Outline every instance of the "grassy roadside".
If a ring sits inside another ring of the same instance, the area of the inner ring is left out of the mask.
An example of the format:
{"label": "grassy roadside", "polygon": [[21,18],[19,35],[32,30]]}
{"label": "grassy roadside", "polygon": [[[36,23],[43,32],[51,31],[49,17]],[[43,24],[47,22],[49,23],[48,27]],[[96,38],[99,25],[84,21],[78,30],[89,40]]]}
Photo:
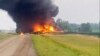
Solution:
{"label": "grassy roadside", "polygon": [[100,47],[99,43],[99,39],[89,36],[86,36],[82,35],[84,36],[80,35],[72,35],[68,34],[70,35],[33,35],[33,38],[32,39],[34,43],[36,50],[38,54],[38,56],[99,56],[99,47],[100,49],[99,45]]}
{"label": "grassy roadside", "polygon": [[13,35],[11,34],[6,34],[0,33],[0,41],[7,39]]}

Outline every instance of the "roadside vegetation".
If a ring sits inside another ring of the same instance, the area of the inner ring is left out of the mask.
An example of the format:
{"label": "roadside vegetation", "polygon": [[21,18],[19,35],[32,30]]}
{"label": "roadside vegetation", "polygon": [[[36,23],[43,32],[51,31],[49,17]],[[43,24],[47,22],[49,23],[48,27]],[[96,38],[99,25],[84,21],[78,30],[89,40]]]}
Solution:
{"label": "roadside vegetation", "polygon": [[90,22],[78,24],[74,23],[69,23],[68,21],[64,20],[63,20],[59,18],[59,19],[56,20],[56,23],[64,32],[68,33],[72,33],[77,34],[75,33],[81,34],[85,34],[90,35],[99,36],[100,38],[100,23],[88,23]]}
{"label": "roadside vegetation", "polygon": [[8,38],[11,36],[12,36],[12,34],[2,33],[0,33],[0,41]]}
{"label": "roadside vegetation", "polygon": [[44,34],[46,35],[33,35],[32,39],[37,53],[38,55],[39,56],[99,56],[100,47],[99,43],[100,43],[99,39],[100,40],[99,38],[93,36],[83,35],[77,35],[79,34],[74,35],[74,34],[56,35]]}

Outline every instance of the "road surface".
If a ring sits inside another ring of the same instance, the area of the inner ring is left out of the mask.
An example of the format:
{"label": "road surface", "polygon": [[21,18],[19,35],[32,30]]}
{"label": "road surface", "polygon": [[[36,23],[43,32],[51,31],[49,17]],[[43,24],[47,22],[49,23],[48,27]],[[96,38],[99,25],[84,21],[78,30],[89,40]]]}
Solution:
{"label": "road surface", "polygon": [[36,54],[33,48],[33,45],[32,44],[30,35],[18,35],[20,36],[11,37],[8,39],[1,42],[0,43],[0,56],[36,56]]}

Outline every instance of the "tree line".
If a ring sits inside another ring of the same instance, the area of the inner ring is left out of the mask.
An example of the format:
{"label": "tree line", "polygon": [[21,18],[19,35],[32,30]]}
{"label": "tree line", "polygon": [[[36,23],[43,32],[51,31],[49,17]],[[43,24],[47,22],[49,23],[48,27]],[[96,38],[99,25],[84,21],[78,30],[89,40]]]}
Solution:
{"label": "tree line", "polygon": [[82,23],[80,24],[70,23],[67,21],[61,19],[57,19],[56,22],[56,23],[59,27],[60,28],[65,32],[70,32],[83,33],[100,33],[100,28],[99,30],[100,26],[100,23]]}

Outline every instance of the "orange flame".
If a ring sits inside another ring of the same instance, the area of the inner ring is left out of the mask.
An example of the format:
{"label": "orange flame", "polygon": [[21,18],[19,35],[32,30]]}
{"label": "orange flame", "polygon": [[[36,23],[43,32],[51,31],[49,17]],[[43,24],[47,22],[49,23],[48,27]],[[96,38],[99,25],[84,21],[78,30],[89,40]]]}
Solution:
{"label": "orange flame", "polygon": [[33,26],[33,32],[39,32],[43,33],[50,32],[55,32],[55,30],[53,26],[51,25],[44,25],[36,24],[34,25]]}
{"label": "orange flame", "polygon": [[20,34],[20,40],[23,41],[24,39],[24,33],[22,31]]}
{"label": "orange flame", "polygon": [[23,33],[22,31],[20,34],[21,36],[25,34]]}

